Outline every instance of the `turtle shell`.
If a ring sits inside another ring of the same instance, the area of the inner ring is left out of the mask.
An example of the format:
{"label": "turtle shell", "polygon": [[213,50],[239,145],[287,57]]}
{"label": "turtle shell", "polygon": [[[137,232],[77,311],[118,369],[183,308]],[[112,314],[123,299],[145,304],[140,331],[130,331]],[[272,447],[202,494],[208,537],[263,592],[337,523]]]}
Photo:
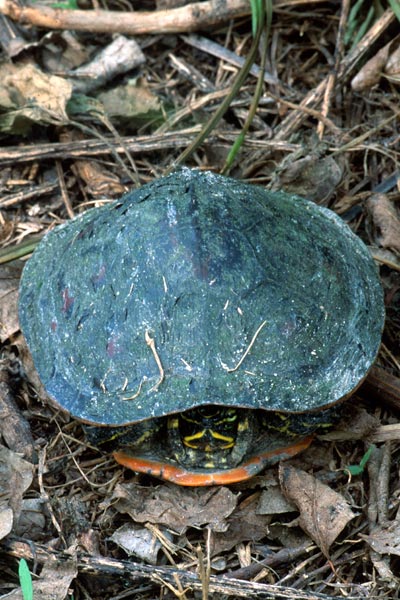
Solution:
{"label": "turtle shell", "polygon": [[38,372],[48,394],[73,415],[89,423],[120,426],[208,404],[288,412],[310,412],[334,404],[354,390],[367,373],[379,349],[384,317],[382,290],[375,265],[365,245],[335,213],[295,196],[273,192],[211,173],[183,169],[133,191],[111,204],[91,210],[46,234],[24,269],[20,288],[19,319]]}

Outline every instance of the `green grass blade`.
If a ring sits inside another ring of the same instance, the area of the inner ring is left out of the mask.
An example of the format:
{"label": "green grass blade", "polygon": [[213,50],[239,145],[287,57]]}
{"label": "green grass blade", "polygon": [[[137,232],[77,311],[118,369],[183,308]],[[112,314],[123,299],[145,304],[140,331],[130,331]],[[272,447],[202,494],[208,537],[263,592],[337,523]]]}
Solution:
{"label": "green grass blade", "polygon": [[21,587],[22,595],[24,600],[33,600],[33,586],[31,574],[28,566],[26,560],[22,558],[19,562],[18,573]]}
{"label": "green grass blade", "polygon": [[400,1],[398,0],[389,0],[390,7],[391,7],[398,21],[400,21]]}

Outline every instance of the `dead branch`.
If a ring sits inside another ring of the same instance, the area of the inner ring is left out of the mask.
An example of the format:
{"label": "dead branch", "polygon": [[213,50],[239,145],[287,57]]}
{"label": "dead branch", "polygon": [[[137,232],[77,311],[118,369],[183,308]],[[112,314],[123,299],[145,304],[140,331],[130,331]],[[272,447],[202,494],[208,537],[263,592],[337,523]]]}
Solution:
{"label": "dead branch", "polygon": [[131,153],[149,152],[167,148],[178,148],[185,147],[199,130],[201,126],[197,126],[184,130],[160,135],[136,136],[123,137],[124,148],[112,138],[75,140],[69,142],[47,143],[4,148],[0,148],[0,167],[12,164],[31,162],[37,160],[75,158],[106,155],[113,150],[121,154],[127,147]]}
{"label": "dead branch", "polygon": [[[143,11],[131,12],[126,12],[95,10],[75,10],[55,9],[45,5],[26,6],[20,5],[17,0],[0,0],[0,12],[21,24],[27,24],[50,29],[61,29],[87,31],[99,33],[120,33],[132,35],[191,32],[200,29],[206,29],[213,26],[217,26],[230,20],[249,15],[251,11],[249,0],[212,0],[201,2],[197,2],[173,9],[148,12]],[[319,4],[325,0],[275,0],[275,6],[285,7],[306,4]]]}
{"label": "dead branch", "polygon": [[[169,583],[175,586],[177,577],[182,586],[198,591],[202,591],[202,583],[197,574],[183,569],[161,566],[150,566],[125,560],[79,554],[77,558],[78,572],[96,576],[103,575],[109,575],[115,577],[123,577],[125,581],[136,582],[140,579],[150,581],[157,585],[164,583]],[[209,589],[210,593],[239,597],[281,600],[334,600],[329,596],[324,594],[299,590],[292,588],[252,582],[231,578],[215,576],[210,577]],[[41,544],[16,539],[9,536],[0,543],[0,551],[11,556],[33,560],[44,565],[50,558],[56,558],[60,563],[71,558],[70,554],[56,551]],[[347,600],[356,600],[355,596],[347,596]]]}
{"label": "dead branch", "polygon": [[248,0],[228,0],[222,3],[215,0],[194,3],[174,9],[149,12],[126,12],[95,10],[75,10],[55,9],[48,6],[23,6],[14,0],[0,0],[0,12],[21,24],[27,24],[50,29],[59,29],[88,31],[99,33],[122,33],[132,35],[186,32],[218,25],[231,19],[250,14],[250,5]]}
{"label": "dead branch", "polygon": [[[155,134],[144,136],[132,136],[122,137],[123,146],[113,138],[75,140],[71,142],[66,142],[35,144],[30,145],[0,148],[0,168],[10,165],[22,164],[37,161],[63,159],[76,159],[108,155],[112,151],[123,153],[127,149],[133,154],[142,154],[159,150],[180,148],[188,145],[195,134],[200,131],[200,125],[177,132],[169,132],[161,134]],[[289,143],[255,139],[248,137],[243,144],[252,148],[262,148],[264,152],[273,148],[285,152],[292,152],[298,150],[298,145]],[[217,139],[222,144],[231,144],[236,138],[235,134],[229,131],[217,132],[208,140],[210,144]],[[0,209],[18,203],[18,196],[0,198]],[[51,193],[52,187],[39,188],[42,194]],[[20,201],[24,201],[25,196],[21,196]]]}

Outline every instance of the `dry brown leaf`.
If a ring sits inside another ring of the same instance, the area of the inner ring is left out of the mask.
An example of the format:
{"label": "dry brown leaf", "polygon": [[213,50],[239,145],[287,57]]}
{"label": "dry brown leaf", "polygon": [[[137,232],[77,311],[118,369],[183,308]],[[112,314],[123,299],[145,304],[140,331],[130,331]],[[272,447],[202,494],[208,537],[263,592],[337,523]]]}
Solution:
{"label": "dry brown leaf", "polygon": [[22,500],[20,517],[14,528],[13,533],[17,536],[26,538],[32,540],[43,540],[43,535],[46,530],[45,501],[40,498],[25,498]]}
{"label": "dry brown leaf", "polygon": [[383,248],[390,249],[396,252],[400,252],[400,222],[399,215],[395,207],[385,194],[378,193],[371,196],[366,203],[366,207],[373,223],[374,231],[374,238],[377,244]]}
{"label": "dry brown leaf", "polygon": [[318,438],[324,440],[364,440],[373,434],[380,426],[380,419],[374,414],[372,414],[363,408],[358,406],[353,406],[348,402],[342,409],[340,421],[336,424],[334,428],[326,433],[318,435]]}
{"label": "dry brown leaf", "polygon": [[106,114],[110,120],[120,123],[124,123],[125,127],[131,129],[162,117],[162,106],[159,99],[144,85],[139,82],[135,84],[132,83],[119,86],[99,94],[98,99],[103,103]]}
{"label": "dry brown leaf", "polygon": [[374,259],[379,263],[400,272],[400,258],[393,252],[389,250],[380,249],[375,247],[370,249],[371,253]]}
{"label": "dry brown leaf", "polygon": [[13,365],[14,361],[13,352],[8,358],[5,352],[0,367],[0,436],[7,447],[11,450],[21,455],[28,460],[32,460],[34,453],[34,444],[29,424],[27,420],[22,413],[16,404],[13,389],[13,377],[11,374],[11,368],[15,368]]}
{"label": "dry brown leaf", "polygon": [[[156,565],[158,560],[158,554],[162,547],[160,540],[156,537],[152,531],[144,527],[136,527],[129,522],[120,527],[111,535],[110,539],[121,548],[129,555],[134,555],[148,563]],[[167,531],[163,531],[163,535],[170,539],[171,534]]]}
{"label": "dry brown leaf", "polygon": [[283,491],[288,499],[295,504],[300,512],[299,523],[302,528],[318,545],[325,556],[329,556],[329,549],[331,545],[350,520],[356,516],[351,510],[347,502],[342,496],[314,477],[301,470],[285,465],[280,466],[280,480]]}
{"label": "dry brown leaf", "polygon": [[76,175],[82,178],[86,185],[86,191],[92,196],[97,197],[120,196],[126,191],[125,187],[121,184],[119,178],[114,174],[103,167],[99,162],[92,160],[76,160],[73,165],[73,170]]}
{"label": "dry brown leaf", "polygon": [[390,76],[398,78],[400,74],[400,44],[391,54],[389,57],[385,67],[385,73]]}
{"label": "dry brown leaf", "polygon": [[11,88],[18,98],[20,107],[33,104],[49,114],[52,118],[63,122],[68,121],[65,108],[67,102],[70,98],[72,93],[72,85],[63,78],[41,72],[38,68],[31,64],[26,64],[16,68],[14,73],[7,75],[4,81],[4,86]]}
{"label": "dry brown leaf", "polygon": [[351,82],[351,86],[354,91],[359,92],[370,88],[377,84],[380,79],[389,56],[392,41],[382,48],[368,61],[365,64],[354,77]]}
{"label": "dry brown leaf", "polygon": [[2,536],[7,535],[11,531],[13,523],[18,521],[21,511],[23,493],[28,489],[32,482],[33,476],[33,465],[23,459],[17,454],[13,452],[4,446],[0,446],[0,488],[1,492],[0,507],[0,523],[2,524],[0,532]]}
{"label": "dry brown leaf", "polygon": [[13,513],[12,509],[8,507],[6,503],[0,500],[0,539],[2,539],[8,535],[12,531],[13,523]]}
{"label": "dry brown leaf", "polygon": [[24,337],[20,331],[13,339],[13,344],[18,350],[18,355],[26,373],[30,383],[33,387],[38,398],[43,402],[52,406],[57,410],[58,414],[66,416],[70,414],[58,405],[48,396],[35,368],[32,357],[28,348]]}
{"label": "dry brown leaf", "polygon": [[361,69],[353,79],[351,83],[353,90],[359,92],[371,88],[379,82],[383,74],[392,81],[398,82],[400,74],[400,37],[397,36],[377,52]]}
{"label": "dry brown leaf", "polygon": [[189,526],[199,527],[207,524],[213,531],[225,531],[227,527],[226,518],[233,512],[237,502],[237,496],[226,487],[204,488],[196,488],[190,489],[168,484],[152,488],[145,488],[133,483],[122,485],[117,485],[111,500],[113,507],[120,512],[129,514],[134,521],[141,523],[148,522],[166,526],[179,534],[184,533]]}
{"label": "dry brown leaf", "polygon": [[372,549],[380,554],[388,554],[400,556],[400,513],[398,517],[393,521],[383,526],[378,526],[368,535],[360,535],[371,547]]}
{"label": "dry brown leaf", "polygon": [[257,509],[257,513],[261,515],[270,515],[281,514],[294,511],[296,508],[283,494],[277,482],[276,483],[270,482],[262,492]]}
{"label": "dry brown leaf", "polygon": [[[38,580],[33,581],[33,598],[43,600],[63,600],[69,596],[68,593],[71,583],[77,575],[76,559],[73,557],[67,560],[59,561],[55,558],[49,557],[43,567]],[[17,589],[7,595],[7,599],[12,600],[24,600],[27,596],[23,596],[21,589]]]}
{"label": "dry brown leaf", "polygon": [[[9,241],[12,237],[15,230],[15,222],[9,220],[5,214],[2,214],[2,221],[0,224],[0,242],[2,246],[4,242]],[[2,177],[7,178],[6,172],[2,173]],[[2,199],[0,201],[0,206],[3,207],[4,205]]]}
{"label": "dry brown leaf", "polygon": [[12,335],[18,331],[19,327],[17,309],[18,291],[19,281],[22,269],[3,264],[0,268],[0,339],[2,343]]}
{"label": "dry brown leaf", "polygon": [[328,199],[334,192],[342,178],[343,170],[341,164],[331,156],[321,158],[314,154],[308,156],[292,162],[281,172],[276,183],[278,189],[282,188],[287,192],[300,195],[316,202],[321,202]]}
{"label": "dry brown leaf", "polygon": [[[74,69],[90,61],[91,56],[93,52],[93,47],[84,38],[80,38],[70,31],[64,31],[50,32],[42,36],[40,44],[47,47],[49,51],[42,54],[40,63],[46,72],[51,73],[69,73]],[[62,48],[61,52],[53,50]]]}
{"label": "dry brown leaf", "polygon": [[42,569],[40,575],[40,580],[33,583],[33,598],[39,598],[42,600],[63,600],[67,597],[69,589],[78,572],[76,562],[76,557],[71,557],[70,559],[62,562],[56,560],[47,560]]}
{"label": "dry brown leaf", "polygon": [[13,66],[7,65],[7,69],[3,64],[0,68],[0,98],[11,98],[16,109],[10,111],[11,107],[6,105],[8,111],[0,116],[0,130],[16,133],[24,133],[29,130],[31,123],[47,123],[60,124],[68,122],[68,117],[66,111],[66,105],[72,94],[72,84],[63,78],[46,74],[30,64],[19,66]]}
{"label": "dry brown leaf", "polygon": [[263,515],[258,513],[259,503],[259,494],[257,493],[249,498],[230,515],[228,519],[228,529],[224,532],[215,532],[213,536],[212,547],[212,554],[215,555],[221,552],[229,550],[238,544],[247,541],[257,541],[266,536],[269,532],[269,524],[272,518],[268,515]]}

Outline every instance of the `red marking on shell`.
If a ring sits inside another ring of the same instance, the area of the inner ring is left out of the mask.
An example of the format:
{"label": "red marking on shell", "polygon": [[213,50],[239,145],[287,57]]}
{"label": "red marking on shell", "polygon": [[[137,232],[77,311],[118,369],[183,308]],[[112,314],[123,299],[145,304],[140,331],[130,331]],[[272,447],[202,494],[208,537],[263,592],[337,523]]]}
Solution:
{"label": "red marking on shell", "polygon": [[55,332],[57,330],[57,326],[58,326],[57,322],[54,318],[51,322],[50,327],[52,332]]}
{"label": "red marking on shell", "polygon": [[69,313],[71,310],[73,306],[74,302],[74,297],[69,295],[69,288],[67,287],[63,289],[62,294],[63,302],[62,311],[65,313]]}
{"label": "red marking on shell", "polygon": [[104,263],[100,268],[98,272],[91,277],[91,280],[94,286],[96,287],[100,285],[104,282],[105,278],[106,270]]}
{"label": "red marking on shell", "polygon": [[114,357],[120,350],[120,348],[118,342],[118,338],[117,336],[113,336],[108,340],[106,348],[107,354],[110,358]]}

